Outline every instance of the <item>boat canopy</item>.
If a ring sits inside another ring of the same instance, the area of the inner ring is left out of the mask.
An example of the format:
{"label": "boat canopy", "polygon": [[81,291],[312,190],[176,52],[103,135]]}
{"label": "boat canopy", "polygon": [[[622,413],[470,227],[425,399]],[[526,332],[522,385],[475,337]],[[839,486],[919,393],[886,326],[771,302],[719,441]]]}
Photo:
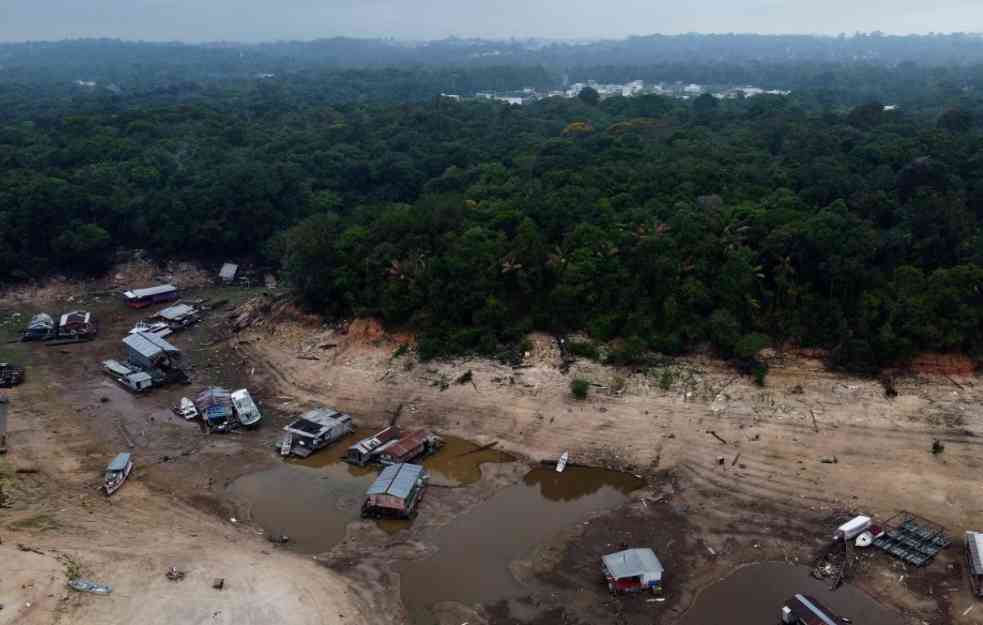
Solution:
{"label": "boat canopy", "polygon": [[118,454],[107,467],[107,471],[114,472],[124,471],[129,464],[131,455],[125,452]]}

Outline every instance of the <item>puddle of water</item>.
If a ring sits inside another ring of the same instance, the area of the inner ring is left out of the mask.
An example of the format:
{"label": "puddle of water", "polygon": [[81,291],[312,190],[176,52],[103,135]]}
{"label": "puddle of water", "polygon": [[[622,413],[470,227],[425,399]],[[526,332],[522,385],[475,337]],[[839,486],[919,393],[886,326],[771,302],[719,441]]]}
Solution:
{"label": "puddle of water", "polygon": [[[378,473],[379,465],[359,467],[343,462],[347,448],[376,431],[368,428],[359,428],[344,438],[304,459],[291,458],[278,467],[239,478],[227,489],[227,495],[247,513],[254,523],[270,534],[284,534],[290,537],[293,548],[310,553],[326,552],[343,538],[348,524],[360,518],[360,508],[365,492]],[[444,446],[435,454],[425,459],[423,463],[431,473],[433,485],[458,486],[473,483],[481,478],[480,465],[487,462],[505,462],[513,460],[506,453],[492,450],[475,451],[479,446],[463,439],[446,437]],[[383,531],[393,534],[409,527],[413,520],[383,519],[375,522]]]}
{"label": "puddle of water", "polygon": [[[839,616],[849,618],[854,623],[866,625],[901,625],[903,621],[899,615],[880,605],[857,588],[846,584],[834,592],[829,591],[829,583],[812,578],[807,567],[776,563],[763,563],[745,567],[704,591],[693,606],[680,621],[680,625],[718,625],[722,623],[737,625],[756,625],[779,622],[781,608],[786,600],[798,593],[813,596]],[[671,593],[671,577],[668,577],[668,589]]]}
{"label": "puddle of water", "polygon": [[642,480],[618,472],[572,467],[561,474],[549,467],[532,469],[521,483],[504,489],[446,527],[437,530],[430,540],[440,549],[433,557],[406,563],[400,567],[402,599],[414,624],[427,625],[434,622],[430,607],[439,602],[452,601],[469,604],[497,601],[523,595],[525,591],[512,576],[509,567],[511,562],[528,555],[532,549],[548,540],[559,531],[571,527],[592,512],[616,507],[626,501],[628,493],[642,486]]}
{"label": "puddle of water", "polygon": [[370,472],[360,476],[351,475],[347,464],[316,468],[285,463],[271,469],[247,475],[238,479],[228,487],[227,494],[250,519],[269,534],[286,534],[290,539],[292,548],[308,553],[317,553],[329,550],[343,538],[348,524],[360,518],[360,508],[366,490],[375,477]]}
{"label": "puddle of water", "polygon": [[483,449],[478,445],[468,440],[450,436],[442,436],[444,444],[438,452],[424,459],[422,464],[426,467],[431,477],[431,484],[442,486],[460,486],[475,483],[481,479],[481,465],[488,463],[504,463],[511,462],[515,459],[505,452],[493,449]]}

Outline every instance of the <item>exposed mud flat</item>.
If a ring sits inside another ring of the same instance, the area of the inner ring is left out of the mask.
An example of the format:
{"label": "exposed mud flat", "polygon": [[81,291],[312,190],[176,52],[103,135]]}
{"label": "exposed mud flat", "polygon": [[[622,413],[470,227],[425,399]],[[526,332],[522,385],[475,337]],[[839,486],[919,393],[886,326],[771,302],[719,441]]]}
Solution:
{"label": "exposed mud flat", "polygon": [[583,521],[590,513],[617,507],[626,501],[629,493],[641,487],[645,482],[630,475],[607,470],[571,467],[561,474],[550,468],[537,467],[528,473],[521,483],[506,488],[447,526],[423,538],[433,543],[437,551],[433,556],[403,564],[399,569],[402,599],[412,621],[415,625],[428,625],[433,622],[432,607],[445,601],[468,605],[496,601],[523,596],[529,591],[517,581],[512,571],[513,562],[528,555],[538,545],[552,539],[556,533]]}
{"label": "exposed mud flat", "polygon": [[905,621],[899,614],[882,606],[853,586],[845,585],[834,591],[829,590],[829,582],[813,578],[808,567],[790,565],[783,563],[762,563],[745,566],[701,593],[696,602],[679,621],[680,625],[717,625],[724,623],[735,625],[757,625],[780,622],[780,610],[786,600],[798,593],[814,597],[839,616],[859,625],[902,625]]}

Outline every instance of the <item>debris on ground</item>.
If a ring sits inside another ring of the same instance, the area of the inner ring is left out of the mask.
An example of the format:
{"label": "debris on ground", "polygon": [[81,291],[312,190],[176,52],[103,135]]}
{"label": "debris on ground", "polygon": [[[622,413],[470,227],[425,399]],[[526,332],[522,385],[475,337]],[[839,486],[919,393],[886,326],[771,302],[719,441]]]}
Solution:
{"label": "debris on ground", "polygon": [[284,534],[271,534],[267,536],[268,541],[274,544],[286,544],[291,540],[288,536]]}
{"label": "debris on ground", "polygon": [[166,578],[171,581],[181,581],[186,577],[186,572],[178,570],[176,567],[171,567],[166,574]]}
{"label": "debris on ground", "polygon": [[939,439],[934,440],[932,445],[931,452],[934,455],[938,455],[944,452],[945,446]]}
{"label": "debris on ground", "polygon": [[88,580],[80,579],[68,580],[68,586],[72,589],[78,592],[84,592],[94,594],[109,595],[112,591],[111,586],[96,583]]}
{"label": "debris on ground", "polygon": [[212,588],[218,590],[222,590],[224,587],[224,578],[215,578],[212,584]]}
{"label": "debris on ground", "polygon": [[836,456],[831,456],[833,457],[821,457],[819,460],[820,463],[829,464],[837,464],[838,460]]}

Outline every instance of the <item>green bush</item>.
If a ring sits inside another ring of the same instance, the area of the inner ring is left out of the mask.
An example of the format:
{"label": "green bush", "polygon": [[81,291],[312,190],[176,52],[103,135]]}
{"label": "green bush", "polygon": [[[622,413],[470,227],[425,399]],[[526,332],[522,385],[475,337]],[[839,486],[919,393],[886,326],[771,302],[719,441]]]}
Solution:
{"label": "green bush", "polygon": [[567,344],[567,350],[574,356],[586,358],[593,360],[598,360],[600,356],[599,350],[593,343],[586,341],[569,341]]}
{"label": "green bush", "polygon": [[572,395],[578,400],[585,400],[588,395],[590,387],[590,383],[586,380],[577,377],[576,379],[572,380],[570,386]]}

